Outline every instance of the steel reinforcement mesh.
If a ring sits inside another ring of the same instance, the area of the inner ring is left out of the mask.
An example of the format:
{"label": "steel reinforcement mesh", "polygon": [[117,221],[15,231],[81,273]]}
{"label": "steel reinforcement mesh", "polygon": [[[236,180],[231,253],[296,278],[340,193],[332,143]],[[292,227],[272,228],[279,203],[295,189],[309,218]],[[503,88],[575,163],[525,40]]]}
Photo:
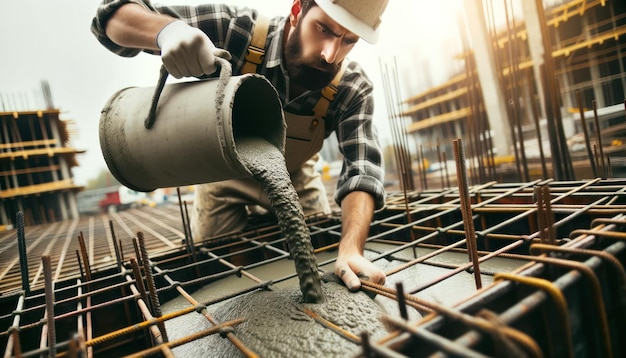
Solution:
{"label": "steel reinforcement mesh", "polygon": [[[626,329],[624,253],[626,198],[626,180],[596,180],[568,182],[540,181],[507,184],[489,183],[467,188],[391,193],[384,209],[376,213],[366,246],[366,256],[387,273],[387,283],[382,287],[362,280],[362,288],[386,309],[380,317],[388,331],[381,339],[361,330],[346,331],[331,324],[333,317],[315,317],[316,321],[354,345],[353,356],[375,357],[468,356],[547,356],[625,356]],[[215,308],[243,295],[284,286],[297,286],[297,277],[284,239],[271,216],[254,218],[244,233],[205,241],[188,237],[187,205],[183,204],[140,208],[77,220],[24,228],[20,225],[14,230],[0,234],[0,343],[5,357],[52,356],[176,356],[181,346],[197,344],[204,336],[220,334],[246,356],[258,356],[238,335],[237,326],[246,318],[220,323],[211,315]],[[307,222],[321,272],[331,272],[342,227],[339,215],[308,217]],[[172,338],[172,322],[192,315],[207,321],[209,329],[185,325],[184,334]]]}

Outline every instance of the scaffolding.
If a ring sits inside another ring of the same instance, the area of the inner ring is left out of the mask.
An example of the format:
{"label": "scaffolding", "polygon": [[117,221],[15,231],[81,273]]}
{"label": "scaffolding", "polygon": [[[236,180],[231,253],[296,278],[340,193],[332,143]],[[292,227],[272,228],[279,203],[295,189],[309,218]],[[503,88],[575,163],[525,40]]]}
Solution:
{"label": "scaffolding", "polygon": [[[413,153],[423,152],[428,162],[438,162],[439,150],[444,151],[448,158],[452,156],[451,139],[462,137],[468,138],[470,157],[477,162],[495,165],[496,160],[504,165],[475,174],[475,183],[489,180],[510,181],[526,181],[537,178],[567,180],[606,176],[593,166],[600,152],[606,155],[600,159],[612,161],[615,171],[622,170],[625,147],[624,105],[626,78],[623,55],[626,44],[626,9],[620,1],[522,1],[523,14],[514,14],[510,0],[504,0],[507,14],[494,14],[493,2],[466,1],[483,21],[473,27],[484,27],[483,37],[471,31],[472,46],[466,38],[463,52],[455,58],[465,64],[464,69],[446,82],[421,93],[397,100],[400,105],[397,116],[411,120],[403,129],[414,141],[419,148],[408,148]],[[580,141],[586,135],[606,138],[603,142],[591,139],[586,145]],[[594,111],[605,111],[597,123],[593,123]],[[467,36],[461,23],[461,37]],[[549,55],[542,55],[544,47]]]}
{"label": "scaffolding", "polygon": [[79,217],[76,202],[76,195],[82,188],[73,182],[71,168],[78,165],[76,155],[85,152],[68,146],[71,123],[60,119],[60,111],[55,109],[48,110],[9,112],[0,112],[0,226],[5,227],[15,226],[14,212],[23,211],[26,225],[47,223]]}

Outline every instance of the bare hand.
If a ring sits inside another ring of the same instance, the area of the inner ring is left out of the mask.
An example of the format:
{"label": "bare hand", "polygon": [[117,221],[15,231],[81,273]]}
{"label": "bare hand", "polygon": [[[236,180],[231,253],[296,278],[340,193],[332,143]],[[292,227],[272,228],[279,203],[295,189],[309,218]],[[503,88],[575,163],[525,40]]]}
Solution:
{"label": "bare hand", "polygon": [[335,273],[344,283],[350,291],[357,291],[361,286],[360,279],[366,280],[381,285],[385,283],[386,277],[385,273],[371,262],[361,255],[357,254],[340,254],[335,263]]}

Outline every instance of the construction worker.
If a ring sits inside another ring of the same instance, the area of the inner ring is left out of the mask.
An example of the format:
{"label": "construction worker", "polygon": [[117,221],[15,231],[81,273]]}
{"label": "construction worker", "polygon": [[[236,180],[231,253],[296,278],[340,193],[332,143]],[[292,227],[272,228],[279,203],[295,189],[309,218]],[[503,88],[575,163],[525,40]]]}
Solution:
{"label": "construction worker", "polygon": [[[383,207],[385,200],[381,151],[373,122],[373,87],[362,68],[346,57],[360,38],[372,43],[376,42],[380,20],[388,0],[293,0],[288,15],[266,20],[254,10],[214,4],[187,6],[152,5],[148,0],[104,0],[92,22],[92,32],[105,47],[118,55],[130,57],[143,51],[160,55],[168,73],[177,78],[210,75],[216,72],[215,56],[218,48],[228,51],[233,73],[254,72],[264,75],[277,90],[284,110],[287,129],[285,156],[292,183],[298,194],[305,214],[331,213],[324,186],[319,174],[313,168],[324,139],[335,131],[344,160],[335,196],[336,203],[341,207],[342,233],[334,270],[350,290],[360,289],[359,277],[380,284],[385,283],[385,273],[364,257],[364,246],[375,209]],[[252,179],[234,179],[220,182],[197,185],[191,217],[192,237],[199,240],[242,230],[252,207],[259,206],[271,211],[271,206],[260,184]]]}

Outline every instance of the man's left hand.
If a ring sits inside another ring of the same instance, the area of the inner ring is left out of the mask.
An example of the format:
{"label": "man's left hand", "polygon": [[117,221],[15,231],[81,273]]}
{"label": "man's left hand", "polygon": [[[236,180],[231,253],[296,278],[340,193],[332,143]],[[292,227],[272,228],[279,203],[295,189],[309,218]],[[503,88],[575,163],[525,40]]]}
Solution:
{"label": "man's left hand", "polygon": [[360,289],[361,285],[360,279],[366,280],[381,285],[385,283],[386,277],[385,273],[362,255],[356,253],[352,254],[340,254],[335,263],[335,273],[344,283],[351,292]]}

